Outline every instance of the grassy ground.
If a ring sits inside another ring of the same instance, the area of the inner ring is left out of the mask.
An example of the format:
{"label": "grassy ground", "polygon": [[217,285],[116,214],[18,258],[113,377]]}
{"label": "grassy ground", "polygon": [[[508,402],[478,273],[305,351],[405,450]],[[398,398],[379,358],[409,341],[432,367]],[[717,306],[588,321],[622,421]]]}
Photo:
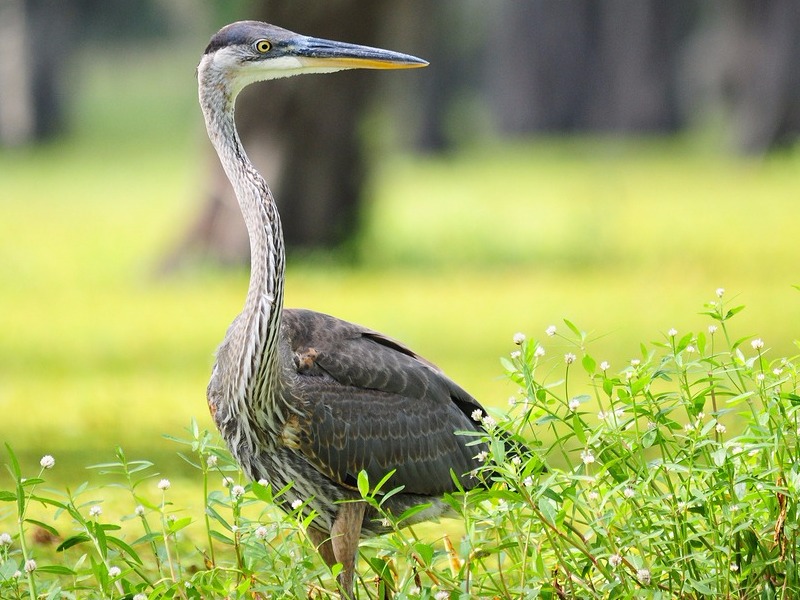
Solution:
{"label": "grassy ground", "polygon": [[[545,327],[567,317],[593,332],[595,357],[620,365],[637,353],[639,340],[657,338],[671,326],[683,331],[704,321],[690,319],[721,285],[749,306],[738,322],[782,354],[794,353],[785,325],[797,322],[800,298],[790,284],[798,283],[795,214],[800,152],[787,152],[758,162],[722,158],[685,140],[629,142],[602,140],[547,140],[482,146],[451,157],[395,157],[378,165],[358,269],[309,260],[289,265],[286,303],[317,309],[369,325],[401,339],[436,362],[487,404],[504,406],[511,389],[500,377],[499,356],[511,350],[514,331],[541,338]],[[203,396],[214,349],[243,302],[248,274],[202,269],[165,281],[150,276],[159,257],[193,213],[202,184],[206,148],[193,98],[191,69],[155,72],[156,87],[142,93],[143,72],[130,67],[123,81],[109,86],[110,67],[101,65],[85,81],[84,101],[76,107],[79,124],[85,125],[73,139],[36,150],[0,153],[0,257],[0,412],[0,437],[34,466],[45,452],[56,456],[59,467],[51,475],[75,482],[86,478],[85,465],[109,459],[116,444],[125,447],[129,457],[154,459],[166,474],[185,473],[164,433],[179,434],[192,415],[210,428]],[[548,352],[568,351],[549,340]],[[164,103],[165,114],[151,112]]]}

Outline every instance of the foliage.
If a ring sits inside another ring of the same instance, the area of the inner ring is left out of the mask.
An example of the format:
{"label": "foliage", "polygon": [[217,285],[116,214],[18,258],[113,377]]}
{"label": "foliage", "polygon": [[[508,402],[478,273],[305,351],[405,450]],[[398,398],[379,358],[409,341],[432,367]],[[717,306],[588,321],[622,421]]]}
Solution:
{"label": "foliage", "polygon": [[[363,542],[358,593],[365,598],[701,598],[791,598],[800,594],[797,570],[800,469],[797,458],[800,399],[796,358],[771,358],[762,339],[734,338],[729,321],[744,307],[727,305],[722,289],[704,310],[711,323],[706,330],[682,334],[670,329],[660,342],[642,346],[628,365],[616,370],[590,353],[587,334],[565,319],[566,334],[548,326],[546,342],[515,335],[516,350],[502,361],[509,376],[519,387],[507,415],[473,414],[486,426],[490,452],[478,454],[483,464],[474,474],[487,484],[481,489],[453,494],[446,499],[464,522],[463,536],[453,544],[447,535],[433,541],[402,525],[412,514],[381,514],[393,528],[389,534]],[[44,476],[56,461],[45,455],[35,476],[26,478],[13,450],[8,449],[12,487],[0,491],[0,499],[15,516],[17,532],[0,534],[0,595],[4,598],[154,598],[335,597],[332,573],[322,564],[302,532],[309,519],[298,505],[287,515],[272,508],[274,498],[283,493],[259,481],[241,485],[229,454],[214,443],[216,438],[193,423],[180,455],[203,477],[203,511],[173,505],[169,480],[159,479],[149,461],[128,459],[120,448],[114,462],[93,466],[114,482],[93,491],[81,484],[72,492],[43,491]],[[132,511],[116,518],[104,515],[102,502],[87,498],[114,485],[126,489]],[[358,484],[364,499],[378,509],[391,490],[391,478],[369,483],[363,473]],[[59,540],[57,552],[49,554],[34,543],[43,533]],[[562,359],[547,356],[557,338],[571,346]],[[54,513],[51,521],[31,517],[31,506],[43,506]],[[225,487],[216,490],[209,482],[221,476]]]}

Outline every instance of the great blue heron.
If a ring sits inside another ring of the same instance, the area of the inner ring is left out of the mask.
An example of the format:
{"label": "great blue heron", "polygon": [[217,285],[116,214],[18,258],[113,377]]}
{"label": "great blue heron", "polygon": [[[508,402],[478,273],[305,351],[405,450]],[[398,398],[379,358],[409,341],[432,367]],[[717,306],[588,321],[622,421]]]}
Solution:
{"label": "great blue heron", "polygon": [[403,525],[447,515],[449,508],[440,496],[456,490],[451,470],[466,489],[478,483],[467,475],[478,464],[475,457],[486,447],[454,432],[483,430],[474,417],[483,407],[435,366],[400,343],[374,331],[312,310],[283,309],[285,251],[279,215],[267,184],[248,159],[234,125],[234,102],[239,91],[253,82],[307,73],[325,73],[354,68],[389,69],[423,67],[427,62],[405,54],[304,36],[261,22],[245,21],[229,24],[212,37],[198,66],[199,96],[209,136],[237,196],[249,233],[251,249],[251,278],[243,311],[233,322],[218,350],[207,395],[214,421],[243,471],[254,480],[264,479],[277,489],[292,485],[280,498],[284,510],[301,500],[305,510],[317,513],[307,533],[328,565],[343,564],[338,583],[346,595],[352,594],[358,538],[388,531],[376,512],[360,500],[356,479],[363,469],[374,484],[394,470],[386,490],[402,486],[402,491],[388,498],[383,507],[395,516],[421,503],[428,506]]}

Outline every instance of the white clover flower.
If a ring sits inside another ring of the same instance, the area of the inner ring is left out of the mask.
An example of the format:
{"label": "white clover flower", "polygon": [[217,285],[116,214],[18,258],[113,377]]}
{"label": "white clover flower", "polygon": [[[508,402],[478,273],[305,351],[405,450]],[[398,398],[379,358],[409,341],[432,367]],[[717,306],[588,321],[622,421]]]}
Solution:
{"label": "white clover flower", "polygon": [[717,330],[718,329],[717,326],[712,324],[708,326],[708,332],[713,335]]}
{"label": "white clover flower", "polygon": [[551,325],[547,327],[545,331],[546,335],[551,337],[554,336],[557,330],[555,325]]}
{"label": "white clover flower", "polygon": [[449,600],[450,596],[450,593],[446,591],[439,591],[434,595],[435,600]]}
{"label": "white clover flower", "polygon": [[519,332],[518,332],[514,334],[513,339],[514,344],[519,345],[523,344],[526,338],[526,337],[523,333]]}
{"label": "white clover flower", "polygon": [[762,339],[758,338],[751,342],[751,345],[754,350],[758,350],[763,349],[764,345],[764,343]]}
{"label": "white clover flower", "polygon": [[628,486],[623,490],[623,494],[626,498],[630,499],[634,497],[636,493],[633,487]]}
{"label": "white clover flower", "polygon": [[650,585],[651,581],[651,573],[647,568],[642,568],[637,570],[637,577],[640,582],[644,585]]}
{"label": "white clover flower", "polygon": [[517,359],[521,357],[521,352],[517,350],[516,351],[512,351],[509,356],[513,359]]}
{"label": "white clover flower", "polygon": [[632,359],[630,362],[631,366],[636,367],[638,367],[639,366],[641,362],[640,359]]}
{"label": "white clover flower", "polygon": [[37,567],[36,561],[32,559],[30,559],[26,561],[24,565],[24,569],[26,573],[30,573],[34,571]]}
{"label": "white clover flower", "polygon": [[577,399],[579,398],[573,398],[568,402],[568,407],[571,411],[575,412],[580,406],[580,400]]}
{"label": "white clover flower", "polygon": [[480,409],[476,409],[472,411],[471,416],[472,419],[477,422],[481,422],[483,418],[483,411]]}
{"label": "white clover flower", "polygon": [[576,359],[576,355],[572,353],[566,353],[564,357],[565,363],[568,365],[573,363]]}
{"label": "white clover flower", "polygon": [[145,512],[145,508],[141,505],[137,505],[134,511],[137,516],[143,516]]}
{"label": "white clover flower", "polygon": [[108,569],[108,576],[112,578],[116,578],[117,577],[121,574],[121,570],[118,566],[113,566]]}
{"label": "white clover flower", "polygon": [[6,532],[4,532],[0,534],[0,546],[6,546],[11,545],[12,541],[13,541],[11,535]]}
{"label": "white clover flower", "polygon": [[157,485],[158,489],[165,491],[169,489],[171,485],[170,481],[168,479],[164,478],[159,481]]}
{"label": "white clover flower", "polygon": [[231,477],[227,477],[227,476],[222,478],[222,486],[226,488],[231,487],[234,483],[234,479]]}
{"label": "white clover flower", "polygon": [[612,568],[615,568],[619,566],[622,562],[622,557],[618,554],[612,554],[609,558],[608,560],[609,564]]}
{"label": "white clover flower", "polygon": [[594,463],[596,459],[591,449],[587,449],[582,451],[580,455],[581,459],[585,465],[588,465]]}
{"label": "white clover flower", "polygon": [[207,465],[210,469],[216,466],[218,461],[218,457],[216,455],[212,454],[207,457]]}
{"label": "white clover flower", "polygon": [[535,350],[534,353],[534,357],[539,358],[543,357],[546,353],[544,347],[540,345],[538,345]]}
{"label": "white clover flower", "polygon": [[299,508],[303,505],[303,501],[299,499],[295,499],[291,504],[291,508],[294,510],[300,509]]}
{"label": "white clover flower", "polygon": [[717,288],[715,293],[718,298],[720,298],[724,295],[725,291],[725,289],[721,287],[719,288]]}
{"label": "white clover flower", "polygon": [[12,576],[14,579],[18,579],[22,577],[22,573],[20,570],[16,570],[13,574]]}
{"label": "white clover flower", "polygon": [[53,456],[49,455],[44,455],[40,461],[40,466],[44,469],[49,469],[53,468],[55,464],[55,460]]}
{"label": "white clover flower", "polygon": [[603,371],[608,371],[610,368],[610,363],[607,361],[602,361],[599,366],[600,370]]}
{"label": "white clover flower", "polygon": [[718,433],[722,434],[726,432],[726,426],[721,423],[717,423],[715,427],[715,431]]}
{"label": "white clover flower", "polygon": [[255,530],[254,534],[257,539],[264,540],[268,537],[268,529],[264,526],[260,526]]}
{"label": "white clover flower", "polygon": [[92,517],[97,517],[101,515],[102,513],[102,508],[98,505],[93,505],[89,510],[89,516]]}
{"label": "white clover flower", "polygon": [[238,499],[245,494],[245,489],[243,486],[239,485],[234,485],[231,489],[231,495],[234,499]]}
{"label": "white clover flower", "polygon": [[488,456],[488,452],[486,451],[480,451],[475,457],[475,459],[479,462],[484,462],[487,460]]}
{"label": "white clover flower", "polygon": [[678,331],[674,328],[670,328],[667,333],[669,337],[675,337],[678,333]]}

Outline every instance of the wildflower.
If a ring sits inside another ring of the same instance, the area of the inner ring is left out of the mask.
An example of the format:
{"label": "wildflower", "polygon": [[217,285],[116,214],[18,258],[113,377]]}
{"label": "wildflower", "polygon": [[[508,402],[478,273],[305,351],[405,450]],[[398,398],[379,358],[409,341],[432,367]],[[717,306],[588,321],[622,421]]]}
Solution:
{"label": "wildflower", "polygon": [[207,465],[210,469],[216,466],[218,461],[218,457],[216,455],[212,454],[207,457]]}
{"label": "wildflower", "polygon": [[488,457],[488,452],[486,451],[480,451],[475,457],[475,459],[479,462],[485,462]]}
{"label": "wildflower", "polygon": [[580,402],[577,398],[573,398],[569,401],[568,405],[569,409],[574,412],[575,411],[580,407]]}
{"label": "wildflower", "polygon": [[756,380],[760,382],[764,381],[765,377],[764,373],[758,373],[756,376]]}
{"label": "wildflower", "polygon": [[630,362],[631,366],[636,367],[637,367],[640,365],[641,361],[638,359],[632,359]]}
{"label": "wildflower", "polygon": [[686,352],[690,354],[696,352],[696,348],[692,345],[688,345],[685,349]]}
{"label": "wildflower", "polygon": [[140,517],[144,515],[145,511],[144,507],[141,505],[137,505],[134,511],[136,515]]}
{"label": "wildflower", "polygon": [[576,358],[575,354],[571,353],[567,353],[564,357],[565,363],[568,365],[573,363],[576,359]]}
{"label": "wildflower", "polygon": [[257,539],[264,540],[268,537],[268,530],[265,526],[260,526],[255,530],[254,534]]}
{"label": "wildflower", "polygon": [[222,482],[223,487],[227,487],[225,488],[231,487],[234,483],[234,482],[233,478],[229,477],[223,477]]}
{"label": "wildflower", "polygon": [[612,554],[609,558],[608,563],[609,561],[609,565],[613,568],[615,568],[618,566],[622,563],[622,557],[618,554]]}
{"label": "wildflower", "polygon": [[546,328],[545,333],[549,336],[551,337],[555,335],[556,331],[557,330],[555,325],[551,325]]}
{"label": "wildflower", "polygon": [[674,337],[676,336],[678,332],[675,328],[672,328],[667,331],[669,337]]}
{"label": "wildflower", "polygon": [[751,345],[754,350],[759,350],[763,349],[764,345],[764,343],[762,339],[758,338],[751,342]]}
{"label": "wildflower", "polygon": [[101,515],[102,513],[102,509],[99,505],[95,505],[91,507],[90,506],[89,513],[90,517],[97,517]]}
{"label": "wildflower", "polygon": [[523,344],[526,338],[524,334],[519,332],[514,334],[513,339],[514,344],[519,345]]}
{"label": "wildflower", "polygon": [[471,416],[472,419],[477,422],[481,422],[483,418],[483,414],[482,410],[478,409],[476,409],[472,411]]}
{"label": "wildflower", "polygon": [[580,455],[582,460],[585,465],[588,465],[595,462],[595,457],[591,449],[587,449],[582,451]]}
{"label": "wildflower", "polygon": [[449,600],[450,596],[449,592],[445,591],[439,591],[434,595],[435,600]]}
{"label": "wildflower", "polygon": [[139,593],[139,594],[134,595],[132,600],[148,600],[147,595],[143,593]]}
{"label": "wildflower", "polygon": [[300,509],[299,508],[303,505],[303,501],[299,499],[295,499],[291,504],[291,508],[294,510]]}
{"label": "wildflower", "polygon": [[381,519],[381,525],[384,527],[389,527],[391,526],[391,522],[388,518],[385,518]]}
{"label": "wildflower", "polygon": [[170,481],[167,479],[162,479],[158,482],[157,486],[159,490],[165,491],[169,489],[171,485]]}
{"label": "wildflower", "polygon": [[5,533],[0,534],[0,546],[7,546],[11,544],[12,542],[12,537],[7,532],[3,532]]}
{"label": "wildflower", "polygon": [[15,570],[15,571],[12,576],[14,579],[18,579],[21,578],[22,574],[23,573],[19,570]]}
{"label": "wildflower", "polygon": [[739,568],[738,564],[734,563],[731,563],[730,567],[730,571],[733,572],[738,572]]}
{"label": "wildflower", "polygon": [[517,402],[516,398],[514,396],[510,396],[508,400],[508,405],[511,407],[515,406]]}
{"label": "wildflower", "polygon": [[511,463],[516,466],[520,466],[522,461],[520,457],[519,456],[515,456],[511,458]]}
{"label": "wildflower", "polygon": [[34,571],[37,567],[36,561],[32,559],[30,559],[26,561],[24,565],[24,569],[26,573],[30,573]]}
{"label": "wildflower", "polygon": [[713,335],[717,330],[717,326],[712,324],[708,326],[708,332]]}
{"label": "wildflower", "polygon": [[245,488],[243,486],[239,485],[234,485],[231,489],[231,495],[234,499],[238,499],[242,496],[243,496],[245,492]]}
{"label": "wildflower", "polygon": [[720,298],[724,295],[725,291],[725,289],[721,287],[719,288],[717,288],[715,293],[718,298]]}
{"label": "wildflower", "polygon": [[510,354],[511,358],[513,359],[517,359],[521,357],[521,352],[517,350],[518,351],[512,351]]}
{"label": "wildflower", "polygon": [[634,497],[635,495],[635,489],[629,486],[624,489],[623,494],[626,498],[630,499]]}
{"label": "wildflower", "polygon": [[52,469],[55,464],[55,460],[53,456],[49,455],[44,455],[40,461],[40,466],[44,469]]}
{"label": "wildflower", "polygon": [[649,585],[651,582],[651,573],[647,568],[642,568],[637,570],[637,577],[643,585]]}
{"label": "wildflower", "polygon": [[715,427],[715,431],[720,434],[722,434],[726,432],[726,427],[721,423],[717,423]]}
{"label": "wildflower", "polygon": [[545,349],[540,345],[538,346],[537,346],[534,352],[534,357],[539,358],[543,357],[545,354]]}
{"label": "wildflower", "polygon": [[599,411],[598,414],[598,419],[602,421],[606,419],[607,415],[605,412],[601,411]]}
{"label": "wildflower", "polygon": [[482,424],[487,430],[491,430],[492,429],[497,425],[496,421],[493,417],[489,415],[485,415],[482,420]]}
{"label": "wildflower", "polygon": [[116,578],[117,577],[121,574],[121,570],[118,566],[113,566],[108,569],[108,576],[112,578]]}
{"label": "wildflower", "polygon": [[783,370],[780,368],[776,368],[772,371],[775,376],[779,376],[782,374]]}
{"label": "wildflower", "polygon": [[609,362],[605,361],[602,361],[599,366],[600,370],[606,372],[604,371],[608,371],[610,369],[610,365]]}
{"label": "wildflower", "polygon": [[589,500],[594,501],[598,499],[599,497],[599,493],[595,490],[591,490],[588,494],[588,496]]}
{"label": "wildflower", "polygon": [[529,487],[533,485],[533,481],[532,477],[528,476],[522,482],[525,487]]}
{"label": "wildflower", "polygon": [[263,479],[259,479],[257,483],[260,485],[265,487],[269,485],[267,480],[262,478]]}

